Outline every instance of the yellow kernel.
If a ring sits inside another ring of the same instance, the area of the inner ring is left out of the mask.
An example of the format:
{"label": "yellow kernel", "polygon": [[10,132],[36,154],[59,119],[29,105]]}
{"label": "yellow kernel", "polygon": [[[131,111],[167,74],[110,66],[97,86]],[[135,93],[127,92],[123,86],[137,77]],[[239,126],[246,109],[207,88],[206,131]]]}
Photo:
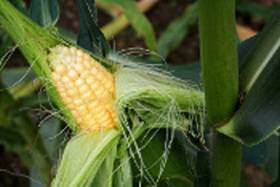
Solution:
{"label": "yellow kernel", "polygon": [[79,105],[83,104],[83,103],[81,99],[76,98],[76,99],[73,100],[73,103],[79,106]]}
{"label": "yellow kernel", "polygon": [[77,71],[71,70],[68,71],[68,76],[73,79],[77,78],[78,76],[79,75],[75,72]]}
{"label": "yellow kernel", "polygon": [[78,88],[84,84],[82,83],[84,83],[82,79],[78,78],[75,82],[75,84]]}
{"label": "yellow kernel", "polygon": [[50,50],[52,54],[47,58],[50,62],[52,71],[52,79],[57,88],[57,90],[66,106],[73,115],[76,120],[76,122],[80,129],[84,129],[89,131],[102,130],[113,128],[116,126],[117,119],[114,108],[114,80],[112,75],[89,55],[81,50],[73,47],[58,46]]}
{"label": "yellow kernel", "polygon": [[75,70],[81,74],[84,70],[84,67],[80,64],[74,64],[74,66]]}
{"label": "yellow kernel", "polygon": [[63,99],[66,104],[71,104],[72,103],[72,99],[69,97],[64,97]]}
{"label": "yellow kernel", "polygon": [[76,55],[82,57],[84,53],[79,49],[78,49],[76,53],[78,54]]}
{"label": "yellow kernel", "polygon": [[61,80],[66,84],[70,82],[70,81],[69,77],[65,76],[61,77]]}
{"label": "yellow kernel", "polygon": [[79,91],[80,93],[84,93],[88,91],[89,89],[90,88],[86,85],[84,84],[79,87]]}
{"label": "yellow kernel", "polygon": [[91,61],[84,60],[83,63],[86,68],[92,68],[92,66],[90,62]]}
{"label": "yellow kernel", "polygon": [[104,97],[104,90],[102,89],[96,89],[95,93],[97,97],[101,98]]}
{"label": "yellow kernel", "polygon": [[95,75],[97,74],[97,69],[96,68],[92,68],[91,71],[92,74]]}
{"label": "yellow kernel", "polygon": [[90,77],[86,78],[86,83],[89,84],[93,84],[94,83],[94,79],[93,78],[89,76]]}
{"label": "yellow kernel", "polygon": [[56,67],[55,71],[60,74],[64,73],[65,71],[65,66],[60,64],[59,63]]}
{"label": "yellow kernel", "polygon": [[60,75],[59,75],[56,73],[52,73],[52,79],[55,81],[60,81],[61,78]]}
{"label": "yellow kernel", "polygon": [[87,111],[87,109],[83,106],[79,106],[81,107],[77,107],[77,111],[79,111],[79,113],[86,113]]}
{"label": "yellow kernel", "polygon": [[86,92],[83,92],[81,96],[83,98],[81,99],[87,100],[93,95],[88,91],[84,91]]}

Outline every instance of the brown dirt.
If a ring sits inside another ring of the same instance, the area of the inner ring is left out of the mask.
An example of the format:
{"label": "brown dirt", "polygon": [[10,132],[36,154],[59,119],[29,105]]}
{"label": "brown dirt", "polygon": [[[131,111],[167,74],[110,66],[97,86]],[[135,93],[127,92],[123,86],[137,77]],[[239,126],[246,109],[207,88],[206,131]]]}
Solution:
{"label": "brown dirt", "polygon": [[248,163],[244,163],[246,164],[243,164],[242,169],[243,174],[250,187],[269,187],[272,183],[272,177],[267,174],[260,168],[254,165]]}

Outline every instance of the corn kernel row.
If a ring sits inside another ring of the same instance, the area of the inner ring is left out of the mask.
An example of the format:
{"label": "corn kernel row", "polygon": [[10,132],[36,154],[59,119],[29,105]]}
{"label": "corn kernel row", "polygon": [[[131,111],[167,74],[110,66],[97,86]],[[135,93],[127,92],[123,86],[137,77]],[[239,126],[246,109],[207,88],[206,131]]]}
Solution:
{"label": "corn kernel row", "polygon": [[103,67],[86,53],[81,50],[74,47],[57,46],[50,51],[49,60],[52,68],[52,79],[62,99],[66,106],[71,112],[80,128],[91,131],[96,131],[114,128],[117,120],[114,108],[114,79],[112,74],[110,73]]}

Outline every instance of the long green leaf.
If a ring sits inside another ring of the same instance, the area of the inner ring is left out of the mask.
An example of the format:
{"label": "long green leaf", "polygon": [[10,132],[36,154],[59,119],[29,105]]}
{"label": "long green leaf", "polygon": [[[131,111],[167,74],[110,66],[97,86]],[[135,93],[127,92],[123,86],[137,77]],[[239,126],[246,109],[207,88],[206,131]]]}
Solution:
{"label": "long green leaf", "polygon": [[167,57],[170,52],[177,48],[186,36],[188,33],[190,28],[194,23],[197,18],[197,4],[195,3],[187,7],[183,15],[171,22],[164,32],[161,35],[158,41],[158,50],[160,55],[164,57]]}
{"label": "long green leaf", "polygon": [[6,128],[0,127],[0,144],[5,145],[7,149],[14,150],[19,148],[23,148],[21,147],[26,146],[26,143],[24,139],[21,135],[21,134],[16,131],[11,129],[12,128]]}
{"label": "long green leaf", "polygon": [[19,10],[23,13],[26,14],[28,14],[27,7],[26,8],[26,3],[22,0],[10,0],[11,5],[12,4]]}
{"label": "long green leaf", "polygon": [[32,0],[31,3],[30,13],[31,13],[30,17],[37,23],[42,26],[54,26],[57,22],[59,17],[60,9],[59,11],[59,6],[57,0]]}
{"label": "long green leaf", "polygon": [[145,42],[147,46],[150,50],[157,51],[157,46],[155,34],[153,29],[152,25],[143,13],[141,13],[137,7],[136,1],[134,0],[102,0],[108,3],[112,3],[117,4],[122,7],[124,13],[127,18],[130,22],[133,27],[140,35],[144,36]]}
{"label": "long green leaf", "polygon": [[280,111],[279,104],[280,102],[279,97],[280,91],[279,86],[280,48],[280,13],[278,12],[272,19],[261,34],[250,40],[253,45],[246,56],[241,57],[240,78],[240,87],[242,92],[250,92],[245,97],[245,99],[240,108],[228,123],[219,129],[219,131],[247,145],[254,145],[266,139],[278,129],[280,125]]}
{"label": "long green leaf", "polygon": [[280,10],[273,15],[271,20],[266,27],[258,37],[255,45],[244,58],[240,59],[244,62],[240,68],[240,87],[241,91],[246,93],[250,91],[256,81],[262,72],[266,67],[280,46]]}
{"label": "long green leaf", "polygon": [[258,143],[264,140],[274,133],[280,126],[280,101],[279,97],[280,93],[280,75],[279,71],[280,67],[280,47],[272,58],[256,81],[251,90],[245,98],[245,100],[240,108],[228,123],[222,127],[219,128],[219,131],[245,144],[249,145],[253,145]]}
{"label": "long green leaf", "polygon": [[264,6],[263,4],[257,3],[253,1],[243,0],[238,0],[237,3],[237,10],[241,12],[244,12],[252,14],[256,16],[263,17],[266,19],[270,17],[273,13],[275,11],[280,10],[280,6],[276,4],[272,6]]}
{"label": "long green leaf", "polygon": [[6,68],[1,72],[0,77],[1,78],[3,83],[5,86],[6,87],[11,87],[22,83],[23,82],[27,81],[31,81],[35,79],[35,75],[33,71],[29,68],[21,67],[17,68]]}
{"label": "long green leaf", "polygon": [[201,83],[201,75],[200,77],[201,68],[199,63],[194,63],[192,64],[168,64],[167,69],[173,75],[181,79],[189,81],[192,81],[199,84]]}
{"label": "long green leaf", "polygon": [[98,27],[97,22],[97,17],[95,4],[95,0],[78,0],[76,1],[78,6],[80,17],[80,31],[78,37],[78,45],[79,45],[84,48],[97,54],[104,56],[106,55],[110,48],[103,34]]}

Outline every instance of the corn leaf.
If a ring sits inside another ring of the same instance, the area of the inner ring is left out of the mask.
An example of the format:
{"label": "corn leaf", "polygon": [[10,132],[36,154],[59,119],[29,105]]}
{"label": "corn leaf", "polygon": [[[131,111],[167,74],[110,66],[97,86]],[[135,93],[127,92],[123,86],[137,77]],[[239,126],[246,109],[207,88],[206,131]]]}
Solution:
{"label": "corn leaf", "polygon": [[56,177],[52,183],[52,187],[75,187],[79,186],[84,187],[90,186],[93,180],[101,166],[106,157],[110,155],[110,150],[115,147],[117,142],[119,133],[115,130],[110,130],[110,131],[95,133],[81,133],[72,138],[67,144],[59,167],[57,173]]}
{"label": "corn leaf", "polygon": [[30,16],[32,19],[34,21],[40,25],[45,27],[46,26],[54,26],[57,22],[58,21],[60,12],[59,7],[57,0],[33,0],[31,1],[30,12]]}
{"label": "corn leaf", "polygon": [[25,2],[22,0],[10,0],[11,5],[12,4],[19,10],[25,14],[28,14],[27,8]]}
{"label": "corn leaf", "polygon": [[201,71],[200,64],[198,63],[195,63],[191,64],[168,64],[167,66],[167,70],[174,76],[187,81],[192,81],[199,84],[201,83],[201,79],[200,72]]}
{"label": "corn leaf", "polygon": [[188,34],[190,27],[193,25],[197,18],[197,4],[195,3],[187,7],[183,15],[171,22],[165,30],[160,36],[159,40],[158,41],[158,50],[160,55],[164,57],[164,58],[168,56],[168,54],[177,48]]}
{"label": "corn leaf", "polygon": [[24,82],[28,82],[33,80],[35,79],[35,75],[33,71],[28,68],[24,67],[21,67],[17,68],[6,68],[1,72],[0,77],[1,78],[3,83],[5,86],[6,87],[11,87],[15,86]]}
{"label": "corn leaf", "polygon": [[40,129],[38,130],[46,150],[50,156],[51,160],[58,160],[59,158],[59,149],[63,144],[63,136],[57,136],[60,135],[62,131],[62,127],[61,122],[60,120],[52,116],[50,117],[49,117],[40,122]]}
{"label": "corn leaf", "polygon": [[0,126],[0,144],[5,145],[6,148],[10,150],[16,150],[25,146],[26,146],[26,143],[24,139],[21,135],[21,134],[17,132],[17,131],[10,128],[5,128]]}
{"label": "corn leaf", "polygon": [[[12,47],[13,43],[12,39],[8,36],[8,34],[4,32],[4,31],[0,29],[0,57],[3,57],[7,52]],[[2,69],[2,64],[1,67]]]}
{"label": "corn leaf", "polygon": [[144,37],[146,45],[150,50],[157,51],[157,46],[155,34],[151,23],[150,22],[143,13],[141,13],[137,7],[135,0],[102,0],[107,3],[112,3],[117,4],[122,7],[124,13],[127,18],[130,22],[133,27],[138,33]]}
{"label": "corn leaf", "polygon": [[266,67],[273,57],[276,52],[280,46],[280,10],[272,16],[271,20],[265,28],[259,35],[256,40],[254,47],[249,51],[247,55],[242,58],[241,61],[242,66],[240,68],[240,88],[242,92],[248,93],[262,72]]}
{"label": "corn leaf", "polygon": [[248,92],[243,103],[239,109],[228,123],[218,129],[223,133],[247,145],[254,145],[264,140],[274,133],[274,131],[278,129],[280,125],[280,110],[279,106],[280,102],[279,97],[280,92],[279,83],[280,78],[279,74],[280,62],[280,16],[279,11],[266,27],[263,32],[256,37],[251,39],[250,43],[253,45],[247,54],[240,58],[241,63],[240,72],[240,76],[241,92]]}
{"label": "corn leaf", "polygon": [[280,67],[280,47],[277,52],[270,61],[256,81],[251,90],[245,98],[245,100],[239,109],[232,118],[227,124],[219,128],[219,131],[245,144],[249,145],[253,145],[258,143],[264,140],[274,133],[274,131],[278,129],[280,125],[280,101],[279,97],[280,93],[280,75],[279,71]]}
{"label": "corn leaf", "polygon": [[265,6],[259,3],[254,2],[246,0],[238,0],[237,3],[237,10],[241,12],[244,12],[252,14],[256,16],[263,17],[266,19],[270,17],[273,13],[273,12],[278,10],[279,12],[280,6],[276,4],[272,6]]}
{"label": "corn leaf", "polygon": [[[201,82],[201,67],[199,63],[194,63],[192,64],[168,64],[166,67],[167,70],[175,76],[182,79],[186,80],[190,80],[196,83],[200,84]],[[255,36],[241,42],[238,47],[239,64],[239,68],[241,67],[243,63],[247,63],[243,60],[242,60],[254,46],[257,37]]]}
{"label": "corn leaf", "polygon": [[100,55],[105,56],[108,52],[110,48],[103,34],[100,30],[97,25],[97,17],[96,13],[95,0],[76,0],[77,3],[80,16],[80,31],[78,37],[78,45],[88,50]]}
{"label": "corn leaf", "polygon": [[[62,134],[63,130],[61,128],[61,123],[57,118],[53,117],[47,117],[47,120],[46,118],[40,122],[40,129],[38,129],[38,132],[36,136],[37,136],[41,138],[44,146],[52,162],[51,161],[52,167],[55,163],[59,158],[59,152],[61,147],[64,147],[65,141],[64,137],[65,138]],[[45,186],[49,186],[50,182],[51,181],[44,181],[40,175],[39,166],[38,168],[37,162],[38,159],[34,158],[29,161],[30,178],[31,176],[30,185],[32,187],[42,187],[43,182]],[[28,158],[31,155],[27,155]],[[40,181],[40,183],[37,182]],[[47,155],[42,155],[45,156]],[[48,173],[50,172],[49,170]]]}

